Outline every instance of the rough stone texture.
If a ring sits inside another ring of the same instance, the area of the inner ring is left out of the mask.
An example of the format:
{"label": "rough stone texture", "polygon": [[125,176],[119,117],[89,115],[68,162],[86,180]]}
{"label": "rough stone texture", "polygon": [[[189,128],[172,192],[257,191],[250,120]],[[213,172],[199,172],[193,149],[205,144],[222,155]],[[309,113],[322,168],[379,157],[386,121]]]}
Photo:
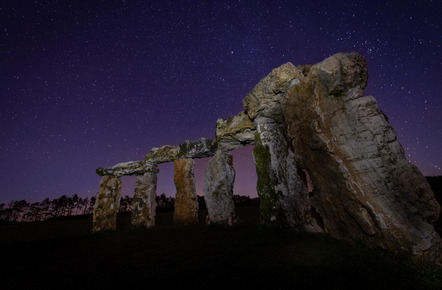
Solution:
{"label": "rough stone texture", "polygon": [[193,141],[186,140],[186,141],[179,145],[179,149],[178,158],[201,158],[210,157],[214,155],[216,151],[216,143],[214,140],[206,138],[200,138],[199,140]]}
{"label": "rough stone texture", "polygon": [[199,140],[193,141],[186,140],[186,141],[177,146],[166,145],[159,148],[152,148],[149,154],[145,158],[146,162],[157,164],[174,161],[175,159],[190,158],[202,158],[209,157],[213,156],[216,150],[216,143],[214,140],[206,138],[200,138]]}
{"label": "rough stone texture", "polygon": [[255,134],[255,146],[253,152],[257,174],[257,189],[260,200],[260,205],[261,223],[274,224],[285,226],[291,226],[306,227],[310,230],[314,230],[311,226],[310,208],[308,191],[301,178],[298,172],[295,161],[295,156],[285,135],[285,127],[272,119],[263,117],[255,118],[255,126],[258,130]]}
{"label": "rough stone texture", "polygon": [[370,244],[397,251],[406,251],[416,255],[429,255],[436,259],[440,257],[440,238],[431,224],[439,217],[440,208],[426,180],[416,167],[407,161],[403,149],[397,139],[396,134],[383,113],[379,110],[376,100],[371,96],[361,97],[367,81],[367,69],[365,59],[356,53],[346,54],[341,53],[333,56],[311,67],[306,74],[297,77],[296,83],[288,89],[282,106],[284,118],[288,125],[288,135],[293,138],[292,142],[299,164],[308,171],[315,188],[310,202],[322,218],[325,231],[336,238],[351,240],[363,240]]}
{"label": "rough stone texture", "polygon": [[111,230],[116,230],[116,219],[117,213],[119,209],[120,203],[121,179],[116,176],[103,176],[100,183],[99,190],[93,210],[93,232],[97,232]]}
{"label": "rough stone texture", "polygon": [[216,140],[218,144],[218,149],[225,151],[229,151],[249,145],[252,145],[254,142],[254,136],[255,128],[252,122],[249,117],[244,111],[240,113],[227,119],[218,119],[216,125]]}
{"label": "rough stone texture", "polygon": [[233,194],[233,189],[235,177],[235,171],[233,167],[233,158],[231,154],[218,150],[209,163],[205,173],[205,179],[203,191],[208,214],[206,221],[209,224],[227,224],[231,226],[236,225],[239,221],[236,215],[234,207]]}
{"label": "rough stone texture", "polygon": [[198,223],[198,201],[195,188],[194,165],[194,159],[176,159],[174,162],[174,180],[176,188],[175,207],[173,219],[175,224],[187,225],[191,224]]}
{"label": "rough stone texture", "polygon": [[271,73],[262,79],[243,100],[243,107],[251,120],[253,120],[258,116],[271,118],[278,122],[283,122],[281,103],[284,95],[288,88],[296,82],[296,77],[302,75],[302,71],[297,68],[291,63],[286,63],[279,67],[274,69]]}
{"label": "rough stone texture", "polygon": [[[297,66],[287,63],[275,69],[258,83],[243,101],[244,112],[225,120],[217,120],[216,141],[204,138],[194,141],[187,141],[177,146],[164,146],[160,148],[153,148],[144,161],[120,163],[113,167],[96,169],[99,175],[104,175],[94,210],[94,231],[114,229],[121,185],[118,175],[141,175],[147,172],[157,173],[155,164],[175,160],[175,182],[177,189],[174,220],[178,223],[187,224],[197,222],[198,205],[195,190],[193,170],[194,162],[190,158],[212,157],[218,149],[225,151],[255,143],[254,156],[257,166],[258,182],[257,186],[261,201],[262,220],[269,223],[303,227],[310,231],[324,231],[339,239],[362,240],[370,244],[397,251],[429,256],[441,262],[441,240],[432,225],[439,217],[440,208],[426,180],[415,166],[407,161],[394,131],[372,96],[362,97],[363,90],[366,86],[368,74],[365,59],[356,53],[347,54],[339,53],[315,65],[303,65]],[[220,164],[211,166],[207,192],[222,192],[229,196],[231,175],[214,168],[230,168],[225,153],[213,159]],[[225,188],[208,189],[219,181],[223,179]],[[230,208],[226,203],[224,215],[232,214]],[[303,180],[312,190],[309,198]],[[313,186],[308,180],[310,176]]]}
{"label": "rough stone texture", "polygon": [[101,176],[110,175],[116,176],[135,175],[142,175],[147,172],[153,172],[157,173],[158,169],[153,164],[143,161],[131,161],[127,162],[121,163],[109,168],[100,167],[96,169],[96,173]]}
{"label": "rough stone texture", "polygon": [[145,173],[142,178],[137,178],[136,182],[136,186],[134,190],[134,195],[131,208],[131,223],[134,227],[143,228],[149,228],[155,226],[155,222],[156,208],[157,205],[155,199],[156,195],[157,177],[155,173]]}
{"label": "rough stone texture", "polygon": [[157,148],[156,147],[152,148],[148,155],[146,155],[145,160],[152,163],[158,164],[166,162],[170,162],[178,158],[179,148],[178,146],[177,146],[166,145],[161,147]]}

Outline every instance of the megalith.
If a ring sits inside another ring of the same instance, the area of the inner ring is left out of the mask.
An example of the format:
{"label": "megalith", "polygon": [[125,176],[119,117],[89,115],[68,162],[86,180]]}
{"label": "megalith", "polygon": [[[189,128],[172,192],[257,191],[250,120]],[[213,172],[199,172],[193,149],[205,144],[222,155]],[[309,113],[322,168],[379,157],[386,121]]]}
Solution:
{"label": "megalith", "polygon": [[136,186],[134,190],[134,194],[132,203],[131,208],[131,222],[132,226],[139,228],[149,228],[155,226],[156,206],[156,201],[155,199],[156,195],[157,177],[156,173],[152,172],[146,172],[142,177],[136,179]]}
{"label": "megalith", "polygon": [[298,164],[308,171],[314,186],[310,202],[322,219],[325,231],[335,238],[350,240],[362,240],[369,244],[397,251],[404,251],[417,255],[439,256],[440,238],[432,225],[439,218],[440,208],[425,178],[415,166],[407,160],[394,130],[389,123],[387,118],[379,108],[375,98],[371,96],[362,97],[368,76],[366,62],[362,56],[356,53],[345,54],[341,52],[311,67],[304,67],[292,81],[281,101],[283,118],[287,125],[287,133],[291,140]]}
{"label": "megalith", "polygon": [[111,175],[106,175],[102,177],[99,187],[99,191],[97,195],[95,204],[93,208],[93,232],[97,232],[111,230],[116,230],[116,219],[120,204],[121,179],[119,177]]}
{"label": "megalith", "polygon": [[262,223],[294,227],[305,227],[310,230],[310,207],[308,191],[306,186],[302,180],[295,161],[295,156],[290,143],[286,138],[284,125],[278,123],[273,119],[265,117],[259,117],[255,119],[255,126],[257,130],[255,134],[255,146],[253,152],[257,175],[257,191],[260,198],[260,214]]}
{"label": "megalith", "polygon": [[293,85],[292,81],[299,72],[293,64],[289,63],[275,69],[258,83],[246,97],[243,101],[245,111],[256,129],[254,136],[254,142],[255,146],[253,152],[257,175],[257,190],[260,200],[261,223],[305,228],[312,231],[316,231],[311,226],[309,197],[307,188],[303,181],[296,165],[295,155],[286,131],[286,125],[283,118],[281,103],[288,87]]}
{"label": "megalith", "polygon": [[206,224],[227,224],[231,226],[237,224],[239,220],[236,215],[234,206],[233,195],[233,189],[235,177],[235,171],[233,167],[233,158],[231,154],[222,150],[218,150],[210,161],[205,172],[205,179],[203,191],[204,193],[204,198],[208,212],[208,215],[206,219]]}
{"label": "megalith", "polygon": [[240,112],[240,113],[232,117],[225,119],[218,119],[216,123],[216,141],[218,145],[218,150],[229,151],[240,148],[245,146],[254,144],[254,138],[255,128],[253,123],[245,112]]}
{"label": "megalith", "polygon": [[175,224],[188,225],[198,223],[198,200],[195,187],[194,166],[195,163],[193,159],[187,158],[185,159],[176,159],[174,162],[174,180],[176,188],[175,206],[173,220]]}
{"label": "megalith", "polygon": [[115,229],[115,220],[119,205],[121,182],[119,177],[125,175],[145,175],[137,181],[133,207],[133,225],[146,227],[154,225],[154,204],[157,164],[175,161],[174,179],[177,191],[175,205],[174,222],[178,224],[190,224],[198,222],[198,200],[196,195],[193,158],[213,157],[206,171],[204,190],[210,223],[235,223],[232,191],[235,174],[232,164],[232,156],[226,152],[248,145],[255,145],[253,153],[258,177],[257,189],[260,200],[261,219],[263,223],[302,228],[314,232],[323,231],[338,239],[364,241],[368,244],[395,251],[401,251],[430,257],[441,262],[441,239],[432,225],[439,218],[440,208],[428,183],[417,167],[407,160],[394,130],[373,96],[363,96],[368,76],[365,58],[356,53],[338,53],[317,64],[296,66],[288,62],[276,68],[260,81],[243,100],[244,111],[230,118],[217,120],[215,140],[204,138],[193,141],[186,141],[176,146],[165,146],[152,149],[144,160],[121,163],[109,168],[100,167],[96,171],[102,178],[94,210],[93,231]]}

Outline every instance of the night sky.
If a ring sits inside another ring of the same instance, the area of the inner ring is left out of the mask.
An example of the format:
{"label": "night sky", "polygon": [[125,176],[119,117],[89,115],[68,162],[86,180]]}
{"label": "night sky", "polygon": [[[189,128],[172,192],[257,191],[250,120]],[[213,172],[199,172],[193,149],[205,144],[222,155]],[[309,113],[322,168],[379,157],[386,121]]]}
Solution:
{"label": "night sky", "polygon": [[[22,199],[32,202],[67,195],[91,196],[96,194],[100,178],[95,173],[95,168],[132,160],[142,160],[152,147],[174,145],[203,137],[214,138],[216,120],[234,115],[242,110],[242,100],[253,87],[274,68],[288,62],[295,64],[314,64],[338,52],[358,52],[367,58],[369,78],[365,95],[374,95],[395,129],[410,161],[417,165],[424,175],[442,175],[442,128],[441,1],[148,1],[3,1],[0,6],[0,204]],[[236,172],[235,194],[256,196],[256,176],[250,147],[233,152]],[[173,164],[162,164],[158,177],[158,194],[174,195]],[[196,160],[197,193],[202,195],[203,174],[209,159]],[[123,195],[132,195],[134,177],[123,177]]]}

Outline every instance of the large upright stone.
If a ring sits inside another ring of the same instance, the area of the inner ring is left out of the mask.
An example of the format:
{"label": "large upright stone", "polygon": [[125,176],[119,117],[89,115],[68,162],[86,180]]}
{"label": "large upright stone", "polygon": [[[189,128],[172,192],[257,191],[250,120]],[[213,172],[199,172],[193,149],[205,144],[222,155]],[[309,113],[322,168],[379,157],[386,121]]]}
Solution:
{"label": "large upright stone", "polygon": [[149,228],[155,226],[156,207],[156,203],[155,199],[156,195],[157,178],[156,174],[152,172],[149,172],[144,174],[142,178],[137,178],[136,182],[136,186],[134,190],[134,195],[131,208],[131,223],[134,227],[143,228]]}
{"label": "large upright stone", "polygon": [[283,103],[283,116],[288,125],[288,135],[293,138],[292,143],[301,166],[307,169],[315,189],[311,198],[311,203],[322,218],[325,231],[336,238],[351,240],[363,240],[370,244],[397,251],[405,251],[418,255],[439,256],[440,238],[432,225],[439,217],[440,208],[425,178],[414,165],[407,161],[402,147],[397,140],[396,134],[379,108],[373,96],[361,97],[367,81],[367,69],[365,59],[356,53],[346,54],[341,53],[331,57],[305,71],[305,75],[300,76],[288,90]]}
{"label": "large upright stone", "polygon": [[298,82],[297,77],[303,75],[302,71],[289,62],[275,69],[260,81],[244,99],[243,104],[246,113],[256,129],[254,155],[258,180],[257,189],[260,200],[261,219],[263,223],[302,227],[310,231],[320,231],[320,229],[311,218],[308,191],[301,178],[303,171],[298,172],[294,153],[287,135],[282,106],[287,90]]}
{"label": "large upright stone", "polygon": [[260,200],[260,207],[261,223],[274,224],[285,226],[294,226],[303,227],[309,230],[314,230],[311,226],[310,207],[308,191],[301,178],[295,162],[295,156],[290,144],[286,138],[284,125],[279,124],[272,119],[264,117],[255,118],[255,126],[258,130],[255,134],[255,146],[253,152],[254,158],[256,165],[257,179],[257,189]]}
{"label": "large upright stone", "polygon": [[99,187],[99,191],[97,195],[95,204],[93,210],[93,232],[97,232],[111,230],[116,230],[116,217],[119,209],[120,203],[121,179],[116,176],[109,175],[102,177]]}
{"label": "large upright stone", "polygon": [[175,224],[188,225],[198,223],[198,200],[195,187],[194,166],[194,159],[178,159],[174,161],[174,180],[176,188],[175,207],[173,219]]}
{"label": "large upright stone", "polygon": [[219,149],[209,163],[205,173],[205,179],[203,191],[208,214],[206,221],[209,224],[227,224],[231,226],[235,224],[239,221],[235,213],[233,197],[233,189],[235,177],[235,171],[233,167],[233,159],[232,155]]}

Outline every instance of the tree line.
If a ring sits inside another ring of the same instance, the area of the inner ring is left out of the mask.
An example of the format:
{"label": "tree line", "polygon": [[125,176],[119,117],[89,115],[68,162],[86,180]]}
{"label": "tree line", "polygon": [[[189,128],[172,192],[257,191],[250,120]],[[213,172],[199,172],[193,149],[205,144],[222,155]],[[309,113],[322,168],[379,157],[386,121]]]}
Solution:
{"label": "tree line", "polygon": [[[52,200],[47,198],[40,202],[30,203],[25,200],[13,201],[8,204],[0,203],[0,222],[25,222],[42,221],[62,217],[81,215],[88,215],[93,213],[93,209],[96,199],[95,197],[88,197],[82,198],[75,194],[71,197],[64,195],[58,198]],[[174,211],[175,197],[168,197],[163,193],[156,197],[157,207],[157,212],[170,211]],[[435,194],[437,200],[442,206],[442,176],[430,176],[426,178]],[[235,206],[251,205],[259,203],[259,198],[251,199],[249,196],[233,195]],[[132,197],[126,195],[121,198],[119,212],[123,213],[131,211]],[[198,196],[199,209],[206,209],[204,197]],[[435,225],[442,228],[442,217]]]}
{"label": "tree line", "polygon": [[[68,196],[64,195],[58,198],[52,200],[47,198],[39,202],[30,203],[25,200],[12,201],[8,204],[0,203],[0,222],[11,222],[9,223],[42,221],[56,218],[81,215],[89,215],[93,213],[93,208],[96,201],[96,197],[79,197],[76,193],[72,196]],[[168,197],[164,193],[156,196],[157,212],[172,211],[174,210],[175,197]],[[120,199],[120,204],[119,213],[131,212],[132,197],[126,195]],[[234,201],[236,206],[251,204],[254,201],[247,196],[234,195]],[[205,204],[203,196],[198,196],[199,209],[205,209]]]}
{"label": "tree line", "polygon": [[89,214],[92,213],[96,198],[92,197],[82,198],[75,194],[70,197],[63,195],[60,197],[52,200],[47,198],[39,202],[30,203],[25,200],[12,201],[8,204],[0,203],[0,221],[5,222],[21,222],[42,221],[58,217]]}

